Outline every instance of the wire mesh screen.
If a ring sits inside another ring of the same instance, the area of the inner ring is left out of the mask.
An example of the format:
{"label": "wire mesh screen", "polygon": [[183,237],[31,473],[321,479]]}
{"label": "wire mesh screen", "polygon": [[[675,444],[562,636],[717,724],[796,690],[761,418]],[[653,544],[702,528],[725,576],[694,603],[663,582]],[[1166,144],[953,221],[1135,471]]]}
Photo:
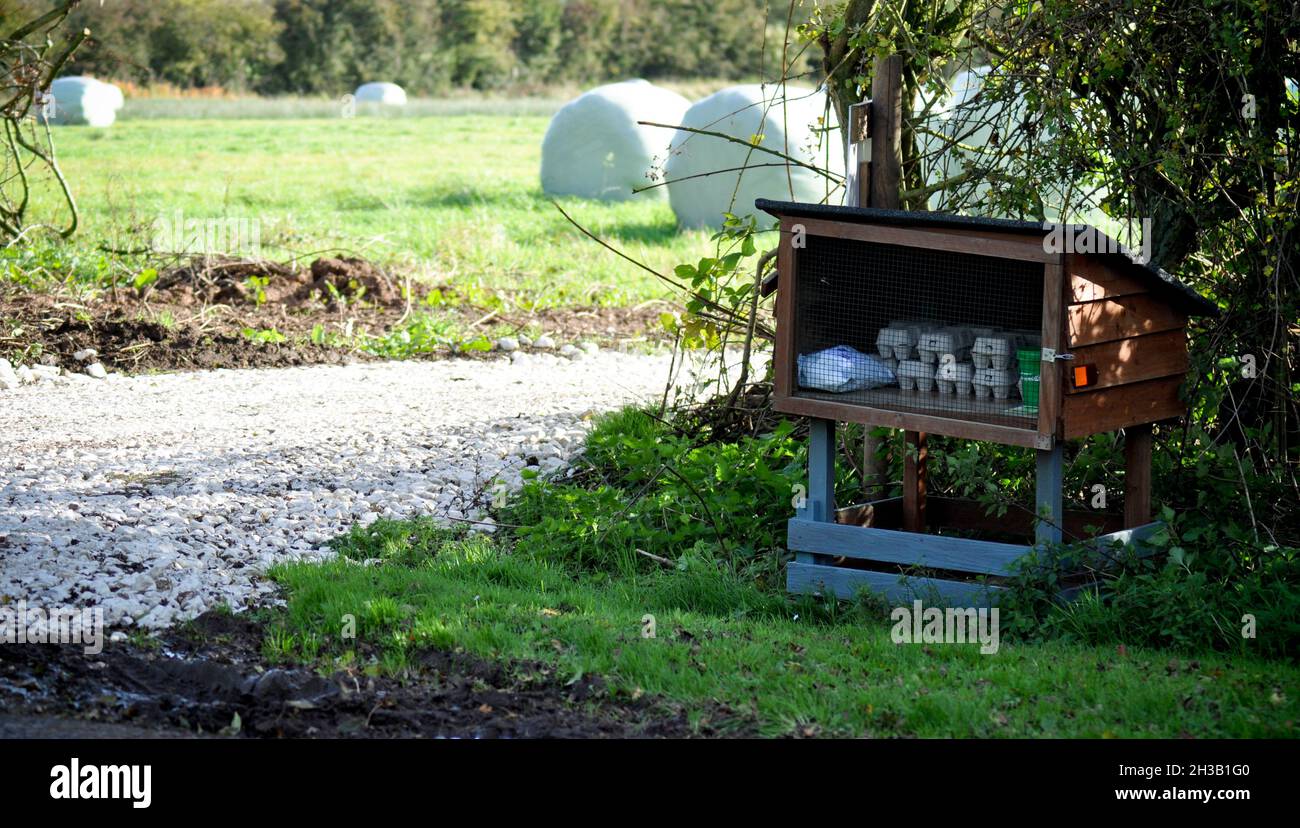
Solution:
{"label": "wire mesh screen", "polygon": [[1043,277],[1042,264],[937,250],[808,236],[805,248],[796,251],[795,324],[798,396],[1031,429],[1037,420]]}

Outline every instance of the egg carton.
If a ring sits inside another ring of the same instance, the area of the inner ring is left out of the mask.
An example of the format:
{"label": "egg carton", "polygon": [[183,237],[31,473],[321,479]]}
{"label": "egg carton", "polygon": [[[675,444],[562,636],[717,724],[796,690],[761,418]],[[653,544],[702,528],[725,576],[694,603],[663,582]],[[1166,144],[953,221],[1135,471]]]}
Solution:
{"label": "egg carton", "polygon": [[896,372],[901,390],[933,391],[935,385],[935,378],[936,370],[934,366],[919,360],[909,359],[899,360]]}
{"label": "egg carton", "polygon": [[1016,336],[1009,334],[998,334],[978,337],[974,342],[971,351],[971,355],[974,366],[979,369],[988,369],[1005,370],[1014,367],[1016,350],[1018,346]]}
{"label": "egg carton", "polygon": [[988,398],[991,394],[995,399],[1004,400],[1009,398],[1012,389],[1018,387],[1019,376],[1017,371],[1010,369],[983,368],[975,370],[972,384],[976,398]]}
{"label": "egg carton", "polygon": [[972,329],[958,325],[924,331],[917,343],[918,356],[923,362],[938,363],[944,355],[951,355],[958,362],[968,360],[975,337]]}
{"label": "egg carton", "polygon": [[959,362],[947,357],[938,367],[935,377],[940,394],[955,394],[959,396],[970,395],[973,391],[973,381],[975,373],[975,368],[973,364],[968,362]]}
{"label": "egg carton", "polygon": [[879,330],[876,342],[879,355],[883,358],[893,358],[899,360],[905,360],[910,358],[912,349],[917,341],[910,329],[898,327],[890,327]]}

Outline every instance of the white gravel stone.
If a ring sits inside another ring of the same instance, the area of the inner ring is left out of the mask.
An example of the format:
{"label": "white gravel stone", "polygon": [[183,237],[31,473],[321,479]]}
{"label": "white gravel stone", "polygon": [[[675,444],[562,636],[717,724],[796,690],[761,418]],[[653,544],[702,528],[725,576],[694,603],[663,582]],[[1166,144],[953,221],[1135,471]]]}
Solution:
{"label": "white gravel stone", "polygon": [[532,342],[532,347],[541,350],[552,350],[556,348],[556,341],[551,337],[546,335],[542,335]]}
{"label": "white gravel stone", "polygon": [[[116,378],[114,382],[42,382],[6,392],[0,411],[0,603],[25,599],[29,605],[101,605],[109,630],[162,627],[224,603],[235,610],[277,599],[275,587],[262,575],[267,567],[285,560],[317,561],[333,556],[325,544],[358,521],[430,515],[443,519],[480,520],[495,496],[493,480],[515,488],[531,456],[544,470],[557,468],[582,444],[590,412],[660,397],[668,370],[668,356],[601,353],[575,362],[537,353],[519,362],[414,361],[259,370],[224,370]],[[483,532],[496,527],[471,523]]]}
{"label": "white gravel stone", "polygon": [[9,390],[17,388],[21,382],[12,364],[6,359],[0,358],[0,389]]}
{"label": "white gravel stone", "polygon": [[97,355],[97,351],[92,348],[87,348],[75,352],[73,355],[75,360],[79,362],[85,362],[94,359]]}
{"label": "white gravel stone", "polygon": [[518,350],[519,346],[519,341],[512,337],[503,337],[498,339],[496,345],[498,349],[504,352],[514,352]]}
{"label": "white gravel stone", "polygon": [[85,367],[85,374],[96,379],[103,379],[107,378],[107,371],[101,363],[97,362],[93,362]]}
{"label": "white gravel stone", "polygon": [[55,379],[59,377],[61,373],[61,369],[56,366],[40,363],[31,366],[31,371],[37,381]]}
{"label": "white gravel stone", "polygon": [[582,358],[584,352],[577,347],[571,344],[566,344],[560,348],[559,354],[564,357],[570,360],[576,360]]}

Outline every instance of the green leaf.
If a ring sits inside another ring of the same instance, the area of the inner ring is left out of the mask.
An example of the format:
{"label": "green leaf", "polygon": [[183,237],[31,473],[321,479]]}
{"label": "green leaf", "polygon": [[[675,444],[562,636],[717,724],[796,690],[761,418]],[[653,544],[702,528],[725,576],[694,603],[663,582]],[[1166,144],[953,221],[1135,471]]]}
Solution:
{"label": "green leaf", "polygon": [[158,271],[154,268],[145,268],[136,276],[133,282],[133,286],[138,290],[143,288],[151,284],[156,281],[158,277]]}

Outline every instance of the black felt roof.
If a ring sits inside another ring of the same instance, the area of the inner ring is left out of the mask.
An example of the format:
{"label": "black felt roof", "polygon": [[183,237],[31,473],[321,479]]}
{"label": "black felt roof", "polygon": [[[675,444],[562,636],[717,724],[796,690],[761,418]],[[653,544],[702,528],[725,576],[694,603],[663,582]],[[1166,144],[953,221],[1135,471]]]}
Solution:
{"label": "black felt roof", "polygon": [[[1044,237],[1058,228],[1058,224],[965,216],[946,213],[837,206],[757,199],[754,206],[772,215],[811,218],[864,224],[978,230]],[[1218,316],[1217,306],[1161,268],[1139,261],[1133,253],[1088,224],[1059,225],[1074,235],[1087,228],[1106,243],[1107,252],[1096,252],[1085,254],[1103,259],[1146,284],[1172,305],[1193,315]]]}

